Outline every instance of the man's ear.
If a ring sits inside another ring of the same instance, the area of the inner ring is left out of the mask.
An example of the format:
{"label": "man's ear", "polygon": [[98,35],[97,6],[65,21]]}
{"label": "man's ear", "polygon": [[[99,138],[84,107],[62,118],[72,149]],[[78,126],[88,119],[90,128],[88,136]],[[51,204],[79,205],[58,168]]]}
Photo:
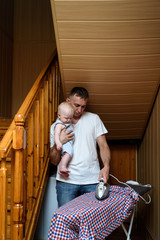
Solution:
{"label": "man's ear", "polygon": [[66,102],[70,102],[70,98],[68,98],[67,97]]}

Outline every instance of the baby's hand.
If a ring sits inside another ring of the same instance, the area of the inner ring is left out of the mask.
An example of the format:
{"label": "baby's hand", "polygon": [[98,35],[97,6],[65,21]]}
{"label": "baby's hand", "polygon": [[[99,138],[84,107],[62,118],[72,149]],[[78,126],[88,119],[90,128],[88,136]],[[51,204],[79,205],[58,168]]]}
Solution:
{"label": "baby's hand", "polygon": [[63,144],[59,143],[57,145],[57,150],[61,150],[62,149],[62,145]]}

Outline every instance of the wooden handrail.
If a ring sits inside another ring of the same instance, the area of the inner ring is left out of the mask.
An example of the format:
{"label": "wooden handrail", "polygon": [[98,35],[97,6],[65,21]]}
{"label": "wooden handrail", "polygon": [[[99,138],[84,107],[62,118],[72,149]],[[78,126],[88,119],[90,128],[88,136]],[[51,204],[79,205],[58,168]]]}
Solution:
{"label": "wooden handrail", "polygon": [[[42,70],[28,94],[25,99],[18,111],[17,114],[23,114],[23,115],[25,119],[27,115],[37,95],[38,91],[40,88],[41,87],[43,78],[54,57],[56,56],[56,51],[54,51],[54,52],[48,61],[46,65]],[[16,127],[15,124],[14,120],[13,120],[6,133],[0,143],[0,157],[3,158],[8,154],[10,144],[11,144],[12,139],[12,135],[13,131],[15,128]]]}
{"label": "wooden handrail", "polygon": [[[42,201],[42,197],[44,193],[49,165],[49,134],[50,126],[55,119],[57,107],[60,88],[59,84],[60,78],[56,53],[55,51],[39,75],[30,91],[18,111],[0,143],[0,187],[3,191],[0,197],[0,239],[11,239],[20,240],[25,239],[29,240],[33,239],[36,223],[38,219],[39,207]],[[7,219],[11,219],[9,223]]]}

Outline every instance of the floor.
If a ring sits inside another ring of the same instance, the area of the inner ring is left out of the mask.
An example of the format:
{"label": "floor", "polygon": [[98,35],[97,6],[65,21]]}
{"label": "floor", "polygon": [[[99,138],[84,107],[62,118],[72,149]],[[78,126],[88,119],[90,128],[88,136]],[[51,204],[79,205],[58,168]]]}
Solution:
{"label": "floor", "polygon": [[[119,227],[119,228],[112,232],[113,233],[109,235],[106,239],[107,240],[126,240],[127,238],[122,228],[123,227]],[[131,234],[131,240],[144,240],[146,239],[143,232],[142,232],[138,230],[137,229],[135,226],[133,226]]]}

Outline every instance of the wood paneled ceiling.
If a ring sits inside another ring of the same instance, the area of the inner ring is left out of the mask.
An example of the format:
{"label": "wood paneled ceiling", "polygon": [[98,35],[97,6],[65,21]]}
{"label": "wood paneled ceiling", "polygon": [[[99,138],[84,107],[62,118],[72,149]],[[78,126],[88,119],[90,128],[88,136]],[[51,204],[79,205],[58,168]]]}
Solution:
{"label": "wood paneled ceiling", "polygon": [[90,97],[87,111],[88,110],[99,114],[109,132],[107,139],[113,140],[124,139],[141,139],[143,135],[156,95],[160,81],[160,0],[105,0],[101,1],[97,0],[51,0],[51,6],[59,60],[64,97],[66,98],[71,88],[75,86],[83,86],[89,91]]}

